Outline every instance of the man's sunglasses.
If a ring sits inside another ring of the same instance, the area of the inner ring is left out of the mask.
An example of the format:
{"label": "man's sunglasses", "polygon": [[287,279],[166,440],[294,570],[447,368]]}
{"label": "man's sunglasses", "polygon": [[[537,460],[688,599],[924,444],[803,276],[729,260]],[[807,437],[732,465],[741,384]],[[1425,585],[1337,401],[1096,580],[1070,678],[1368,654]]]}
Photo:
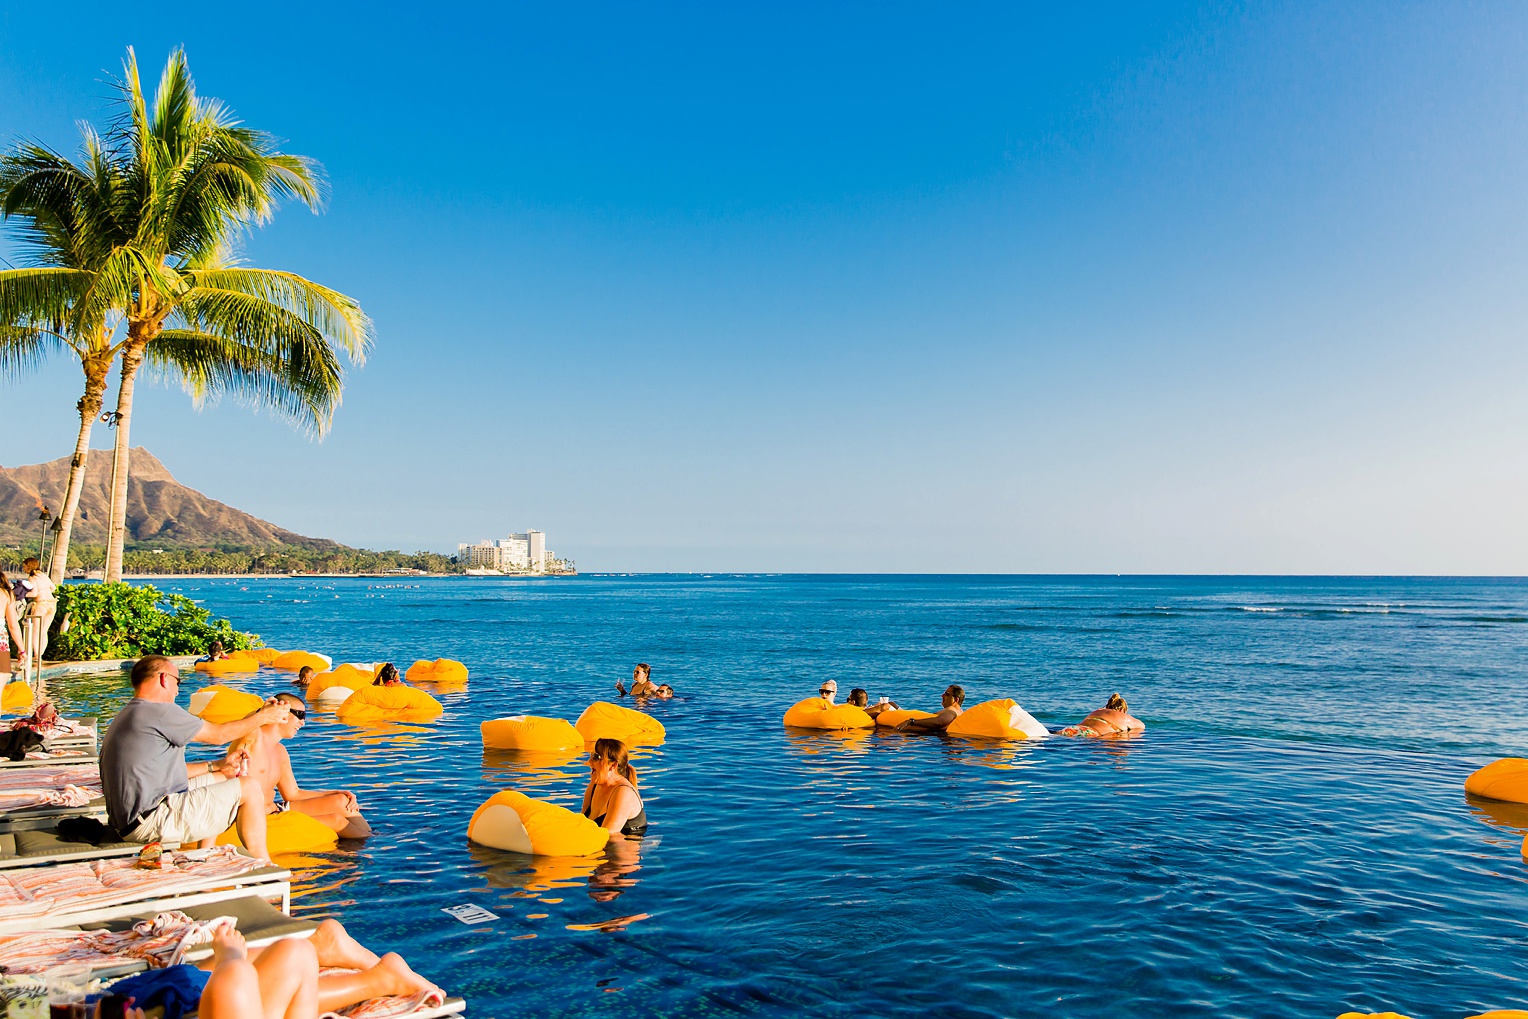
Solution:
{"label": "man's sunglasses", "polygon": [[289,714],[299,720],[305,720],[307,716],[307,710],[305,709],[289,708]]}

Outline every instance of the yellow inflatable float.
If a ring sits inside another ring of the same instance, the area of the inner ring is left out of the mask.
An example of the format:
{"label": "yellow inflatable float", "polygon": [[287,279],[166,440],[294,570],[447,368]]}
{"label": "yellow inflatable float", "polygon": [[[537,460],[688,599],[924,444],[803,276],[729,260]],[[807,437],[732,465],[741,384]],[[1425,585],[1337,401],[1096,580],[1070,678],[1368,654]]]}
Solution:
{"label": "yellow inflatable float", "polygon": [[798,702],[786,711],[783,721],[786,726],[832,730],[873,728],[876,722],[861,708],[851,705],[832,705],[822,697],[814,697]]}
{"label": "yellow inflatable float", "polygon": [[1484,766],[1473,773],[1466,779],[1464,788],[1467,794],[1495,800],[1528,804],[1528,758],[1505,758]]}
{"label": "yellow inflatable float", "polygon": [[[329,851],[337,848],[338,834],[318,820],[297,810],[288,810],[281,813],[267,815],[267,845],[272,855]],[[218,844],[243,846],[235,824],[215,839]]]}
{"label": "yellow inflatable float", "polygon": [[239,650],[229,652],[229,658],[242,657],[251,658],[260,664],[270,665],[283,653],[276,649],[262,647],[258,648]]}
{"label": "yellow inflatable float", "polygon": [[321,672],[312,677],[307,688],[307,695],[310,699],[318,697],[330,688],[344,688],[353,691],[372,686],[375,679],[374,671],[367,671],[355,665],[347,663],[339,666],[332,671]]}
{"label": "yellow inflatable float", "polygon": [[443,706],[426,692],[412,687],[400,686],[368,686],[356,691],[339,706],[335,715],[339,721],[353,725],[389,721],[422,722],[435,720],[443,713]]}
{"label": "yellow inflatable float", "polygon": [[967,710],[950,724],[945,731],[951,736],[1013,739],[1040,739],[1050,735],[1048,729],[1011,699],[998,699],[980,703]]}
{"label": "yellow inflatable float", "polygon": [[933,713],[914,709],[899,709],[882,712],[874,717],[875,725],[882,727],[894,727],[906,721],[933,717]]}
{"label": "yellow inflatable float", "polygon": [[257,695],[218,685],[212,685],[197,691],[190,697],[189,712],[205,721],[217,724],[243,719],[263,706],[264,700]]}
{"label": "yellow inflatable float", "polygon": [[253,658],[240,655],[231,655],[224,659],[208,661],[199,661],[193,664],[193,670],[206,674],[217,675],[257,672],[261,663]]}
{"label": "yellow inflatable float", "polygon": [[298,671],[305,666],[312,667],[316,673],[332,669],[332,658],[299,650],[282,653],[267,664],[278,669],[293,671]]}
{"label": "yellow inflatable float", "polygon": [[476,810],[468,826],[468,838],[474,842],[494,848],[530,855],[553,856],[587,856],[603,850],[609,839],[609,833],[589,818],[557,805],[533,799],[513,790],[504,790],[492,796]]}
{"label": "yellow inflatable float", "polygon": [[663,725],[650,715],[607,702],[596,702],[587,707],[574,724],[584,741],[589,742],[604,738],[617,739],[629,745],[660,745],[667,736]]}
{"label": "yellow inflatable float", "polygon": [[468,670],[463,663],[453,660],[441,658],[434,661],[418,660],[406,671],[406,679],[412,683],[458,684],[467,682]]}
{"label": "yellow inflatable float", "polygon": [[0,711],[11,713],[29,713],[34,704],[34,696],[30,685],[23,681],[17,680],[5,684],[3,691],[0,691]]}
{"label": "yellow inflatable float", "polygon": [[489,749],[551,752],[583,749],[584,737],[574,725],[563,719],[524,715],[484,720],[480,727],[484,747]]}

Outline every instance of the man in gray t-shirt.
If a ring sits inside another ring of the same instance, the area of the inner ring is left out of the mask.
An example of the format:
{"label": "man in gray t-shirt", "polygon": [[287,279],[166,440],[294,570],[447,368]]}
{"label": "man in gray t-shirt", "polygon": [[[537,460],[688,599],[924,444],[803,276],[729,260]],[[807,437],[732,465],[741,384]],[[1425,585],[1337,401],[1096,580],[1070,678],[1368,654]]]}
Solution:
{"label": "man in gray t-shirt", "polygon": [[224,723],[206,723],[175,704],[180,674],[168,657],[147,656],[136,663],[130,675],[135,695],[109,725],[101,746],[100,768],[110,824],[127,842],[173,841],[185,844],[211,841],[237,821],[240,838],[252,854],[267,859],[264,793],[248,774],[243,751],[213,762],[186,764],[184,749],[191,742],[226,745],[266,724],[286,722],[288,707],[273,701],[246,719]]}

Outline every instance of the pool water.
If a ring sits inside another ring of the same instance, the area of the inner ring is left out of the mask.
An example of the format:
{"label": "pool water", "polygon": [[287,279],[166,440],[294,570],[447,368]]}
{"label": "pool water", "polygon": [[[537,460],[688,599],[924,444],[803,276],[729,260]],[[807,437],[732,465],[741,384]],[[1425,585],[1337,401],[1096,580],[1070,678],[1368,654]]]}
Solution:
{"label": "pool water", "polygon": [[[724,576],[166,581],[159,586],[187,594],[280,648],[301,647],[353,661],[456,657],[472,672],[437,723],[360,731],[316,710],[291,750],[304,786],[356,790],[376,835],[302,861],[296,912],[337,917],[373,948],[397,950],[485,1017],[644,1014],[671,1016],[1317,1016],[1391,1008],[1422,1019],[1528,1004],[1528,867],[1520,856],[1528,809],[1466,802],[1464,776],[1495,757],[1528,754],[1528,581],[1428,579],[817,577]],[[649,707],[668,729],[666,744],[635,756],[651,826],[643,844],[589,864],[535,860],[468,844],[467,819],[493,791],[512,787],[577,809],[586,768],[482,751],[478,722],[517,712],[574,718],[640,661],[681,696]],[[1119,690],[1149,730],[1129,744],[1073,740],[1007,743],[890,733],[833,734],[786,731],[781,714],[825,679],[930,709],[947,683],[963,684],[968,702],[1012,696],[1048,725],[1075,721]],[[110,714],[127,694],[122,677],[69,679],[54,687],[68,707]],[[468,927],[441,910],[471,902],[499,918]],[[273,693],[288,677],[264,671],[238,686]]]}

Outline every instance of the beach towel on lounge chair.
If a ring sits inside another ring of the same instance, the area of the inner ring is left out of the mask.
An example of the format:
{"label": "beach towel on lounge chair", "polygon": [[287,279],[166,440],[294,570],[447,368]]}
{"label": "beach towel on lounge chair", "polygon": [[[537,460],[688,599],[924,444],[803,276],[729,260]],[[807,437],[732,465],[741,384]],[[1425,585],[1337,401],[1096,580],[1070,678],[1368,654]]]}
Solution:
{"label": "beach towel on lounge chair", "polygon": [[103,797],[99,767],[93,764],[72,764],[0,771],[0,816],[38,808],[61,807],[83,807]]}
{"label": "beach towel on lounge chair", "polygon": [[[428,991],[409,996],[391,996],[368,999],[338,1011],[323,1013],[320,1019],[398,1019],[426,1012],[434,1014],[448,1001],[445,995],[437,991]],[[356,970],[326,969],[320,973],[352,973]]]}
{"label": "beach towel on lounge chair", "polygon": [[89,965],[93,968],[115,968],[127,961],[139,961],[151,967],[178,965],[194,946],[210,943],[216,930],[236,925],[233,916],[222,916],[200,921],[180,912],[168,911],[135,923],[125,930],[87,930],[47,929],[0,935],[0,969],[7,974],[41,973],[53,966],[67,964]]}
{"label": "beach towel on lounge chair", "polygon": [[90,909],[164,897],[206,887],[220,880],[232,879],[267,866],[266,862],[239,852],[235,847],[217,846],[210,849],[165,853],[160,870],[138,869],[135,857],[123,857],[45,867],[0,871],[0,922],[40,918],[55,912],[76,913]]}

